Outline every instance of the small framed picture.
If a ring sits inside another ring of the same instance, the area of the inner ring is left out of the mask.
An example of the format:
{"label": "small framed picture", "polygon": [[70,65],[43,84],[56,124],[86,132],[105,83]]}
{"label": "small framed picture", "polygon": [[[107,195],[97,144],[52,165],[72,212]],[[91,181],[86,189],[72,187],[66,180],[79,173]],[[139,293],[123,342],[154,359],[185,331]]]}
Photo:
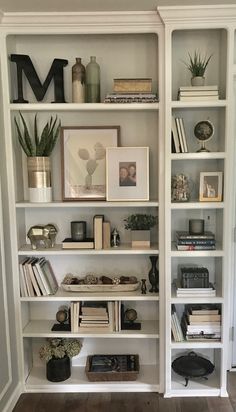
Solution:
{"label": "small framed picture", "polygon": [[61,127],[62,159],[62,197],[64,201],[93,200],[105,200],[106,196],[106,147],[116,147],[118,144],[120,130],[120,126],[93,126],[71,127]]}
{"label": "small framed picture", "polygon": [[112,147],[107,148],[106,159],[106,183],[107,195],[106,197],[108,201],[121,201],[125,200],[132,201],[145,201],[149,200],[149,147]]}
{"label": "small framed picture", "polygon": [[213,202],[221,202],[222,200],[222,193],[223,173],[221,172],[201,172],[200,175],[200,188],[199,199],[200,201]]}

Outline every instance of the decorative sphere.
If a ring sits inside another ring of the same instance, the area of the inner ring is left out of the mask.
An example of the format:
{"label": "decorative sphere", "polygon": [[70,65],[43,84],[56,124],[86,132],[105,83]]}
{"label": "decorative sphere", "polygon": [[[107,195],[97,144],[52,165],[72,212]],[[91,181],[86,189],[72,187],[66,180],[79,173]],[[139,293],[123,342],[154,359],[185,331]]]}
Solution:
{"label": "decorative sphere", "polygon": [[135,309],[127,309],[125,312],[125,318],[130,322],[132,322],[136,320],[137,318],[137,313]]}
{"label": "decorative sphere", "polygon": [[60,323],[64,323],[68,318],[68,312],[65,310],[59,310],[56,314],[56,320]]}

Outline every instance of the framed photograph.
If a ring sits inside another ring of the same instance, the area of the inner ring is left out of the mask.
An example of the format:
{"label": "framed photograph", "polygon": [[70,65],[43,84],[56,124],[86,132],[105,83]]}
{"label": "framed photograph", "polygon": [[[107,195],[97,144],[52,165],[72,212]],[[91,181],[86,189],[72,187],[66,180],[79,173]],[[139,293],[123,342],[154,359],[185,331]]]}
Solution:
{"label": "framed photograph", "polygon": [[93,200],[105,200],[106,196],[106,147],[117,147],[119,138],[120,130],[120,126],[92,126],[72,127],[68,126],[61,129],[62,159],[62,197],[64,201]]}
{"label": "framed photograph", "polygon": [[201,172],[200,175],[200,187],[199,200],[201,201],[212,202],[210,201],[218,202],[216,201],[221,202],[222,200],[222,187],[223,173],[221,172]]}
{"label": "framed photograph", "polygon": [[113,147],[107,148],[106,161],[106,177],[107,201],[121,201],[125,200],[132,201],[144,201],[149,200],[149,147]]}

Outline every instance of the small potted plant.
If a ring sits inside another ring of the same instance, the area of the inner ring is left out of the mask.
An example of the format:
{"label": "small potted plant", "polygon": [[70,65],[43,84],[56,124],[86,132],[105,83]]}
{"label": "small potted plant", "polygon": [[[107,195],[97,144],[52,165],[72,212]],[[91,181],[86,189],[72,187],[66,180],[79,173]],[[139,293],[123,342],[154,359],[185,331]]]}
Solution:
{"label": "small potted plant", "polygon": [[46,376],[49,381],[55,382],[59,382],[63,381],[67,379],[71,376],[71,358],[79,354],[82,347],[82,343],[77,339],[49,338],[45,344],[41,347],[39,351],[39,355],[40,359],[46,361]]}
{"label": "small potted plant", "polygon": [[203,86],[205,81],[205,79],[204,75],[209,62],[212,56],[211,54],[208,58],[206,54],[203,58],[200,52],[195,51],[193,56],[189,53],[188,52],[189,59],[189,63],[183,62],[191,73],[192,75],[191,82],[192,86]]}
{"label": "small potted plant", "polygon": [[124,219],[125,225],[125,229],[130,230],[131,230],[131,239],[132,247],[150,247],[150,232],[151,228],[155,226],[157,223],[157,216],[155,216],[148,214],[133,214]]}
{"label": "small potted plant", "polygon": [[29,196],[29,200],[32,202],[50,202],[52,199],[51,174],[50,156],[54,148],[57,141],[60,129],[60,121],[57,123],[57,116],[54,120],[52,116],[43,128],[41,135],[38,134],[37,115],[35,115],[34,122],[34,127],[31,134],[23,116],[20,112],[20,121],[17,121],[16,116],[14,119],[16,127],[18,140],[27,157],[28,176]]}

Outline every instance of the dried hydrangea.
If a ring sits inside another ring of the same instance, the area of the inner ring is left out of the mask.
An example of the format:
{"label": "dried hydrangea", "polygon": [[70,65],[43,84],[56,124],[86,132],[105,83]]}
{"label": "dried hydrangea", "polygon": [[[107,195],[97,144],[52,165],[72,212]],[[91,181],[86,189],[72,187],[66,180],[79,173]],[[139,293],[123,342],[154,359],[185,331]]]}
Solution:
{"label": "dried hydrangea", "polygon": [[48,339],[46,344],[45,344],[40,348],[39,352],[39,356],[41,360],[45,360],[47,363],[50,359],[55,358],[59,359],[67,356],[71,358],[77,355],[78,355],[82,347],[82,344],[80,340],[76,339],[70,339],[54,338],[52,339]]}

